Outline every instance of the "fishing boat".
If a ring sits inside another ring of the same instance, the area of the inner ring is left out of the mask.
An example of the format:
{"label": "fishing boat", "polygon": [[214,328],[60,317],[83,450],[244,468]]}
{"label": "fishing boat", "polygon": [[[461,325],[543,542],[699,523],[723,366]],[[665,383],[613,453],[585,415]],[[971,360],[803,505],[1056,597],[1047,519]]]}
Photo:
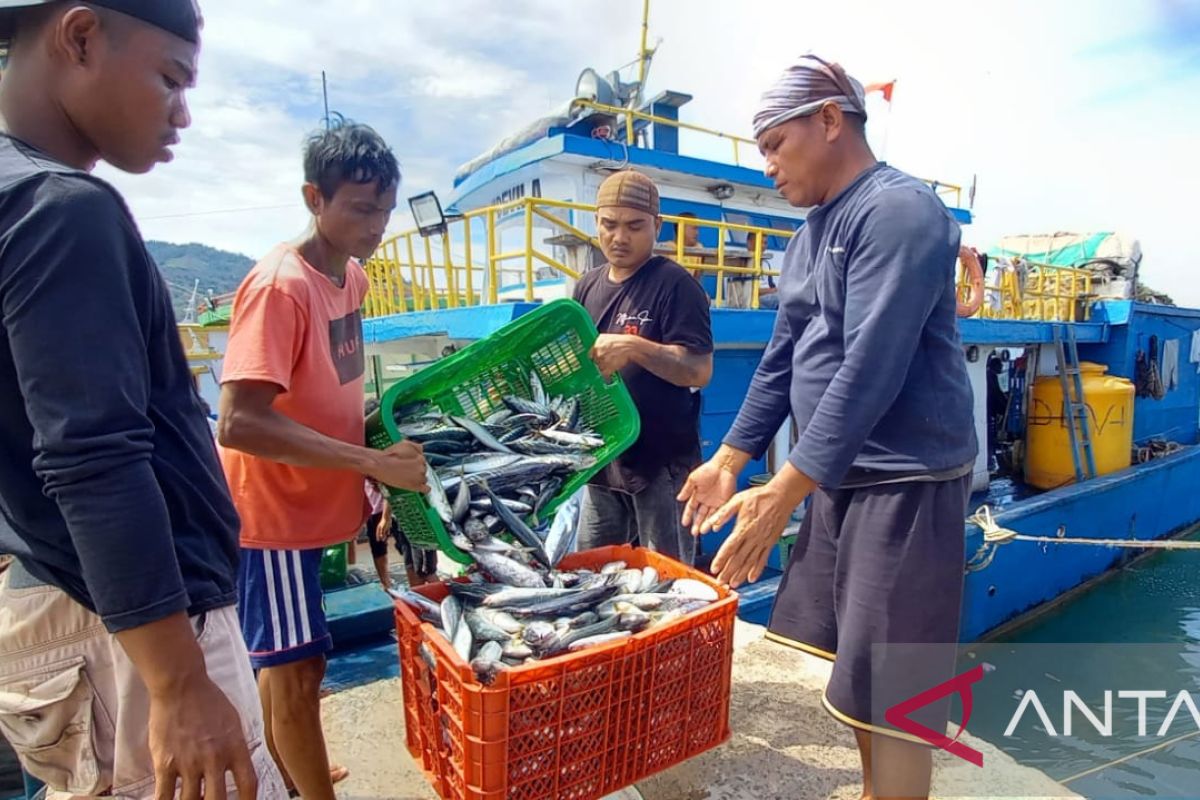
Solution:
{"label": "fishing boat", "polygon": [[[961,337],[975,398],[975,427],[981,447],[974,469],[972,505],[988,511],[964,521],[966,590],[961,640],[980,640],[1062,600],[1143,552],[1138,543],[1166,539],[1200,522],[1200,497],[1191,489],[1200,475],[1200,311],[1141,301],[1137,292],[1141,256],[1135,241],[1113,234],[1008,237],[989,249],[972,238],[974,188],[928,180],[963,229]],[[702,392],[701,437],[705,457],[714,451],[733,422],[773,327],[775,311],[766,306],[786,243],[804,223],[805,211],[788,206],[764,175],[754,140],[689,123],[685,113],[692,96],[680,91],[644,92],[651,60],[644,21],[635,77],[583,69],[571,94],[556,111],[527,125],[459,169],[447,198],[428,192],[409,199],[417,227],[387,239],[366,265],[371,283],[363,325],[377,383],[397,379],[448,350],[481,338],[551,299],[567,296],[583,272],[601,263],[592,202],[601,181],[614,170],[634,167],[659,183],[664,224],[658,251],[697,271],[710,296],[715,349],[713,380]],[[742,591],[741,618],[763,624],[769,615],[789,541],[786,536],[763,579]],[[781,464],[796,435],[786,424],[767,454],[743,473],[742,488]],[[704,539],[703,552],[713,555],[729,528]],[[686,227],[698,231],[698,244],[687,245]],[[1124,542],[1124,546],[1103,546],[1076,541]]]}

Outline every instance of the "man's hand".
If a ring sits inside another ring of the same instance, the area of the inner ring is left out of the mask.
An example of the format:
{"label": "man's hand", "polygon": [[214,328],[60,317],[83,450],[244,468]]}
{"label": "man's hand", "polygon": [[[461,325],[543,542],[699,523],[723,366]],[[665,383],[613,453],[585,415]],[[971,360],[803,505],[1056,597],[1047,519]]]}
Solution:
{"label": "man's hand", "polygon": [[390,533],[392,521],[390,514],[384,511],[374,533],[377,541],[382,542],[386,541]]}
{"label": "man's hand", "polygon": [[224,693],[203,674],[178,690],[164,695],[151,695],[148,736],[155,774],[155,800],[174,800],[177,786],[181,800],[226,800],[226,772],[233,772],[239,798],[254,800],[257,795],[257,776],[250,756],[238,713]]}
{"label": "man's hand", "polygon": [[240,798],[254,799],[257,792],[257,780],[238,712],[223,692],[208,678],[204,656],[191,623],[183,611],[154,622],[117,632],[116,638],[134,665],[150,696],[148,739],[155,772],[155,800],[173,800],[178,785],[181,800],[226,800],[225,775],[232,772]]}
{"label": "man's hand", "polygon": [[702,521],[701,534],[720,528],[736,515],[737,521],[734,530],[713,559],[711,570],[722,583],[735,588],[747,579],[752,582],[757,581],[766,565],[771,549],[782,536],[792,512],[815,489],[816,483],[788,463],[766,486],[753,488],[735,495],[714,514]]}
{"label": "man's hand", "polygon": [[414,442],[405,440],[377,454],[366,476],[374,479],[387,486],[412,491],[425,493],[429,491],[426,473],[426,463],[421,446]]}
{"label": "man's hand", "polygon": [[590,356],[606,379],[633,362],[636,348],[642,337],[623,334],[599,334],[590,352]]}
{"label": "man's hand", "polygon": [[686,503],[681,521],[685,527],[690,526],[693,536],[699,536],[702,523],[734,496],[737,485],[737,475],[722,466],[713,459],[699,466],[689,476],[676,500]]}

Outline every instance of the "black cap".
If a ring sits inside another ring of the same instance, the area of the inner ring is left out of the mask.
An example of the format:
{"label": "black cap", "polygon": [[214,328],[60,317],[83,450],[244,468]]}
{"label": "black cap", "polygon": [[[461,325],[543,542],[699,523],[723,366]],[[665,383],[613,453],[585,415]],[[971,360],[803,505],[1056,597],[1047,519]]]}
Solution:
{"label": "black cap", "polygon": [[[202,20],[196,0],[85,0],[90,4],[107,8],[151,24],[192,43],[199,43]],[[12,11],[48,4],[57,0],[0,0],[0,34],[7,36]]]}

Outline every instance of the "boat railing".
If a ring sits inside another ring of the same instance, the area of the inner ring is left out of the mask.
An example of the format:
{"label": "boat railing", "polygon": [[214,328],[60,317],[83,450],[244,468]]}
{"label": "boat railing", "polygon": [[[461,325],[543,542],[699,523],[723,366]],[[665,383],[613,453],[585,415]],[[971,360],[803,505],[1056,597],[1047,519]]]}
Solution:
{"label": "boat railing", "polygon": [[[428,310],[469,307],[515,299],[536,301],[539,276],[548,272],[556,279],[577,280],[588,267],[603,260],[597,237],[575,225],[576,215],[596,213],[593,205],[542,198],[525,198],[473,210],[448,219],[444,232],[425,237],[415,228],[386,239],[365,265],[370,287],[363,311],[368,318]],[[669,256],[693,272],[717,276],[714,306],[726,306],[725,277],[751,276],[750,308],[758,308],[763,279],[779,277],[778,271],[769,267],[765,237],[789,238],[795,231],[663,214],[663,221],[676,224],[674,241],[659,241],[656,252]],[[686,247],[685,228],[716,231],[717,247]],[[753,249],[728,243],[734,232],[756,234]],[[510,277],[517,283],[505,287]]]}
{"label": "boat railing", "polygon": [[[990,259],[990,266],[985,277],[983,303],[973,317],[987,319],[1075,322],[1086,321],[1090,315],[1090,300],[1094,298],[1093,273],[1084,269],[1056,266],[1018,259]],[[960,299],[965,301],[970,295],[970,285],[960,268],[959,289]]]}
{"label": "boat railing", "polygon": [[[619,123],[618,127],[624,131],[623,143],[633,146],[637,141],[638,122],[650,123],[691,131],[729,141],[732,147],[733,163],[737,166],[761,167],[761,163],[743,163],[743,148],[749,146],[751,152],[757,154],[759,149],[756,140],[677,120],[623,107],[604,104],[584,99],[576,99],[572,104],[572,109],[583,108],[614,117]],[[952,196],[956,207],[961,207],[963,190],[961,186],[931,179],[921,179],[928,185],[947,203]]]}

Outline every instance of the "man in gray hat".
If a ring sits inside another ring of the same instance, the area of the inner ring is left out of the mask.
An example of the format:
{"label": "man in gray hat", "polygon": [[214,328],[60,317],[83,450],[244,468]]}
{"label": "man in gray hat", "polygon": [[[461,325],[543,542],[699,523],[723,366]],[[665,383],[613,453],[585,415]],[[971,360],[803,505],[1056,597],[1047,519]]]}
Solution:
{"label": "man in gray hat", "polygon": [[138,798],[282,798],[287,792],[263,739],[261,710],[237,615],[238,521],[180,341],[168,292],[119,193],[90,173],[101,159],[126,172],[144,173],[172,158],[171,148],[191,121],[184,95],[195,83],[201,21],[194,0],[102,0],[41,3],[0,0],[0,30],[12,46],[0,89],[0,551],[17,557],[0,579],[0,724],[26,769],[57,794]]}
{"label": "man in gray hat", "polygon": [[[975,451],[972,396],[956,322],[955,262],[960,238],[959,225],[927,185],[875,159],[864,135],[866,116],[862,86],[835,64],[807,55],[799,59],[763,97],[754,132],[777,190],[794,206],[812,209],[782,259],[776,326],[734,425],[713,459],[692,473],[680,497],[687,502],[683,521],[704,534],[737,517],[736,527],[713,560],[712,571],[731,586],[758,579],[794,508],[812,496],[773,608],[768,637],[835,661],[823,702],[831,714],[854,730],[862,756],[865,797],[921,797],[929,792],[931,753],[888,722],[886,710],[951,677],[958,634],[964,563],[964,520]],[[753,456],[763,453],[790,411],[796,421],[800,440],[769,484],[734,495],[737,476]],[[912,716],[927,728],[945,731],[946,704],[933,703]]]}

